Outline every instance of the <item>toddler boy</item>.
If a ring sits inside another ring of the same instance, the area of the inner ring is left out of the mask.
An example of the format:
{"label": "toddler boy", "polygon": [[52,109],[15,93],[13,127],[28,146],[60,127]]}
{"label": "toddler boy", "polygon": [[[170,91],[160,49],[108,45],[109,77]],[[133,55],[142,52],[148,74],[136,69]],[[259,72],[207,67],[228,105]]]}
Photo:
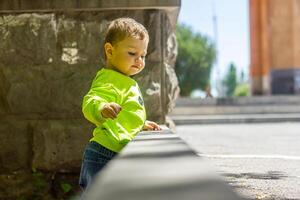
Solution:
{"label": "toddler boy", "polygon": [[120,18],[111,22],[107,31],[104,42],[104,48],[106,65],[97,74],[92,83],[90,90],[83,98],[82,111],[86,119],[96,125],[92,138],[86,147],[83,158],[80,175],[80,186],[84,189],[90,185],[94,176],[130,141],[142,130],[160,130],[159,124],[146,120],[146,113],[142,96],[138,84],[130,76],[134,75],[142,71],[145,66],[145,57],[147,53],[147,48],[149,40],[149,36],[147,31],[143,25],[130,18]]}

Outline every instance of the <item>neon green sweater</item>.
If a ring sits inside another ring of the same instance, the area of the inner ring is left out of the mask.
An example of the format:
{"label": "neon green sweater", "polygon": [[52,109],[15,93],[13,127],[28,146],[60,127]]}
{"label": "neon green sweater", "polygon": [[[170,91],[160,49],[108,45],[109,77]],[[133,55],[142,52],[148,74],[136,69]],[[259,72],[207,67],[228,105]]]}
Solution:
{"label": "neon green sweater", "polygon": [[[142,130],[146,119],[146,113],[141,93],[137,83],[131,78],[113,70],[107,69],[101,69],[97,74],[92,83],[90,90],[83,98],[82,111],[86,119],[96,125],[96,127],[93,132],[93,138],[89,141],[94,141],[115,152],[118,152]],[[101,114],[101,111],[104,105],[109,102],[114,102],[120,105],[122,109],[115,120],[103,118]]]}

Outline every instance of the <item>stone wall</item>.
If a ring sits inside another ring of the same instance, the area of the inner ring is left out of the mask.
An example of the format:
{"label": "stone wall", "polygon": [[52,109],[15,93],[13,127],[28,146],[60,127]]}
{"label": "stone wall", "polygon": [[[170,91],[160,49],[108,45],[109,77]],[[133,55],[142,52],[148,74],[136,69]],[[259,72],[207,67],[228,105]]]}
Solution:
{"label": "stone wall", "polygon": [[[84,119],[81,112],[82,97],[86,94],[93,78],[102,65],[102,40],[107,23],[115,18],[124,16],[131,17],[145,25],[150,35],[150,40],[145,70],[134,77],[139,83],[144,96],[148,118],[164,124],[166,120],[166,114],[171,111],[179,90],[176,76],[173,69],[177,50],[176,41],[174,37],[174,30],[181,1],[167,1],[172,5],[156,5],[149,6],[149,1],[144,1],[148,6],[135,8],[130,6],[134,5],[134,1],[126,1],[128,6],[117,9],[109,9],[109,5],[118,5],[119,0],[114,4],[109,1],[106,6],[102,5],[105,9],[93,7],[78,9],[79,7],[66,10],[57,9],[56,5],[40,4],[47,7],[40,10],[34,5],[23,3],[24,4],[0,3],[0,56],[0,167],[1,175],[22,170],[28,171],[35,169],[50,172],[78,172],[80,165],[83,148],[91,136],[93,126]],[[6,181],[4,176],[0,176],[1,181]]]}

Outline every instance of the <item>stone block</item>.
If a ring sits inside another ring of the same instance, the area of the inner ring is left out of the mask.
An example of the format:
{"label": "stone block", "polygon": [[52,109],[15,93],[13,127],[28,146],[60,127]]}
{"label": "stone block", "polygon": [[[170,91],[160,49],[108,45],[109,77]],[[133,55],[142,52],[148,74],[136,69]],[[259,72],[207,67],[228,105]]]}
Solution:
{"label": "stone block", "polygon": [[163,110],[162,110],[161,81],[161,64],[157,62],[154,62],[148,61],[144,70],[139,74],[133,77],[139,84],[141,89],[145,104],[147,115],[147,116],[150,120],[154,120],[163,121],[162,116]]}
{"label": "stone block", "polygon": [[25,0],[13,1],[8,0],[6,1],[0,1],[0,11],[4,10],[5,11],[11,11],[9,12],[18,11],[24,11],[22,12],[29,11],[38,11],[43,10],[55,12],[53,11],[59,11],[68,9],[69,10],[95,10],[100,11],[104,9],[124,9],[128,8],[141,9],[160,7],[179,8],[181,0],[166,0],[162,1],[158,0],[145,0],[141,1],[133,0],[115,0],[111,1],[101,0],[63,0],[65,1],[57,0],[50,0],[52,1],[44,0],[37,0],[33,1],[29,0]]}
{"label": "stone block", "polygon": [[43,118],[47,118],[51,114],[52,117],[61,118],[63,114],[73,118],[81,116],[81,104],[83,95],[87,92],[94,75],[98,69],[94,66],[82,65],[70,66],[66,65],[56,66],[47,65],[45,66],[34,66],[30,67],[14,66],[2,68],[2,82],[1,79],[1,67],[0,70],[0,81],[4,84],[0,86],[0,92],[1,96],[0,101],[0,113],[10,113],[27,115],[38,114]]}
{"label": "stone block", "polygon": [[103,37],[103,32],[105,31],[106,25],[105,20],[101,22],[100,20],[103,19],[103,14],[90,15],[86,13],[79,13],[81,14],[65,15],[58,15],[56,23],[57,29],[57,46],[60,52],[58,56],[60,60],[58,62],[64,62],[71,65],[74,64],[90,64],[99,65],[100,63],[102,52],[102,48],[100,48],[101,41]]}
{"label": "stone block", "polygon": [[5,115],[3,114],[7,113],[8,108],[8,104],[6,99],[9,88],[9,83],[8,83],[4,74],[4,67],[0,65],[0,115]]}
{"label": "stone block", "polygon": [[167,89],[166,96],[166,106],[164,106],[164,113],[168,114],[172,112],[172,111],[175,107],[175,103],[177,98],[179,95],[180,90],[178,80],[175,71],[173,67],[169,65],[166,65],[165,69],[166,71],[166,79],[168,80],[166,83],[166,91]]}
{"label": "stone block", "polygon": [[178,80],[175,71],[175,64],[178,52],[178,46],[175,33],[173,33],[171,27],[169,27],[167,37],[168,35],[167,44],[167,48],[165,48],[166,60],[164,63],[165,74],[166,100],[164,108],[164,113],[166,114],[171,113],[171,112],[175,106],[175,102],[177,98],[179,95],[180,90]]}
{"label": "stone block", "polygon": [[92,126],[83,120],[49,120],[47,121],[40,121],[35,124],[33,128],[33,156],[32,167],[41,170],[51,171],[70,172],[74,171],[78,172],[81,164],[81,160],[83,152],[84,147],[88,142],[92,135]]}
{"label": "stone block", "polygon": [[5,174],[1,174],[0,177],[0,183],[1,181],[0,190],[0,199],[7,200],[16,199],[20,199],[21,196],[23,196],[31,194],[34,189],[35,189],[31,174],[27,171],[14,171],[16,172]]}
{"label": "stone block", "polygon": [[4,173],[10,172],[21,169],[26,169],[30,168],[31,156],[32,155],[31,150],[31,132],[30,127],[28,121],[24,120],[18,120],[15,119],[11,120],[0,120],[0,139],[1,143],[0,148],[0,168],[1,174]]}
{"label": "stone block", "polygon": [[56,59],[56,27],[54,14],[23,14],[15,15],[10,14],[6,15],[2,15],[0,18],[0,24],[5,24],[5,26],[0,26],[0,36],[1,40],[0,45],[0,63],[3,63],[5,65],[37,65],[51,63]]}

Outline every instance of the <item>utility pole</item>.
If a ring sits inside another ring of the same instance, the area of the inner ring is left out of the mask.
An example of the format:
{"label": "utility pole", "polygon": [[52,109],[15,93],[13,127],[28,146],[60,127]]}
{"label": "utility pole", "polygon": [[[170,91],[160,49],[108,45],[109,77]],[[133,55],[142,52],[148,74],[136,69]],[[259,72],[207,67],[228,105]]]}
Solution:
{"label": "utility pole", "polygon": [[215,83],[215,88],[217,92],[217,96],[223,96],[222,92],[220,76],[220,72],[218,64],[218,33],[217,18],[215,2],[215,0],[212,0],[212,17],[213,25],[214,39],[216,50],[216,61],[214,65],[215,69],[214,70],[216,74],[215,75],[215,80],[213,80]]}

